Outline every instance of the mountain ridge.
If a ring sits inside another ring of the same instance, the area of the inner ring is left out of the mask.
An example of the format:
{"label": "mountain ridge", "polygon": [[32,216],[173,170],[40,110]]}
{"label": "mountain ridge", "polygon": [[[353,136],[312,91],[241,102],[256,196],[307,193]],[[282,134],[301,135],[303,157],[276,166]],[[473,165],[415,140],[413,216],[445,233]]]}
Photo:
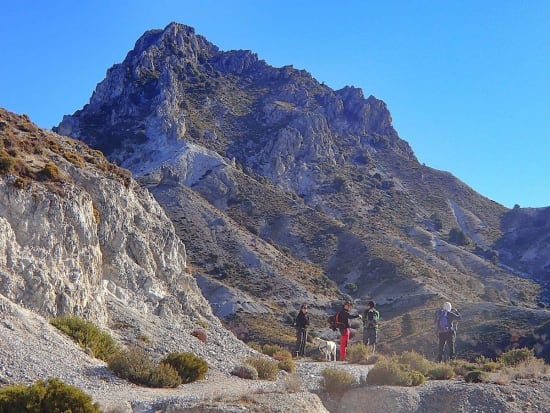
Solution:
{"label": "mountain ridge", "polygon": [[[152,191],[161,204],[178,203],[174,190],[183,184],[214,206],[223,221],[236,223],[240,250],[251,252],[244,239],[256,239],[278,251],[278,259],[269,259],[270,253],[254,253],[256,266],[221,238],[203,237],[202,252],[190,253],[198,275],[246,290],[259,302],[291,280],[279,263],[289,259],[314,282],[295,298],[283,295],[272,302],[275,321],[283,324],[302,300],[311,302],[319,315],[327,312],[346,294],[360,303],[372,297],[391,315],[399,318],[406,311],[419,315],[438,306],[436,301],[451,299],[459,306],[482,306],[486,300],[505,306],[516,305],[534,308],[543,284],[534,274],[518,279],[511,253],[502,255],[506,262],[500,263],[498,247],[507,237],[500,223],[511,211],[479,194],[448,173],[420,165],[408,143],[398,137],[385,103],[371,96],[365,99],[361,88],[347,87],[334,91],[314,79],[308,72],[288,66],[274,69],[249,51],[221,51],[187,26],[171,22],[164,30],[146,32],[122,63],[114,65],[96,89],[89,104],[72,116],[65,116],[56,131],[82,140],[106,153],[111,160],[127,168]],[[166,208],[185,244],[199,228],[218,228],[218,224],[181,219],[191,214],[188,207]],[[328,297],[315,293],[315,282],[329,288]],[[267,290],[255,287],[262,278],[280,285],[274,289],[260,282]],[[291,334],[283,327],[277,339],[290,341]],[[263,337],[257,330],[250,337]]]}

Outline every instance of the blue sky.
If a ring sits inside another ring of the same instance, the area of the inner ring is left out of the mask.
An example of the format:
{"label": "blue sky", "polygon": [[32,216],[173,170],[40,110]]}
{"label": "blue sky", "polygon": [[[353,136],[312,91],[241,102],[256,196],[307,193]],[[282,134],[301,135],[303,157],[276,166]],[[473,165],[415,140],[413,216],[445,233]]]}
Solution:
{"label": "blue sky", "polygon": [[421,163],[450,172],[480,193],[506,206],[539,207],[550,206],[550,186],[546,180],[550,173],[550,0],[470,0],[333,1],[285,0],[196,0],[99,0],[95,1],[21,0],[3,1],[0,22],[2,45],[0,56],[0,106],[17,113],[25,113],[40,126],[50,128],[87,103],[97,83],[104,79],[107,69],[122,60],[146,30],[163,28],[172,21],[189,25],[223,50],[250,49],[272,66],[292,65],[306,71],[335,90],[349,84],[361,88],[366,96],[373,95],[387,103],[400,138],[407,140]]}

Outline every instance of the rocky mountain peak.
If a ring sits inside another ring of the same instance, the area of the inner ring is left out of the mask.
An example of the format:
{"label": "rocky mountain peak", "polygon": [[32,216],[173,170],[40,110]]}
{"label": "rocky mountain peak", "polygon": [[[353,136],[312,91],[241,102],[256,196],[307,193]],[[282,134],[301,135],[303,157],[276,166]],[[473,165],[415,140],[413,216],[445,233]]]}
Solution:
{"label": "rocky mountain peak", "polygon": [[[141,162],[145,152],[147,157],[158,157],[178,146],[177,141],[181,139],[191,140],[212,148],[222,155],[238,161],[275,180],[279,179],[281,157],[279,153],[262,151],[253,159],[247,154],[252,150],[257,151],[269,141],[278,140],[285,146],[296,145],[288,141],[297,132],[302,147],[308,148],[314,157],[334,159],[338,164],[342,162],[331,148],[334,137],[330,137],[326,145],[318,144],[330,130],[341,139],[350,134],[366,137],[365,142],[373,142],[372,135],[391,137],[386,142],[404,156],[414,156],[407,144],[399,139],[391,124],[391,117],[384,103],[371,96],[367,100],[360,89],[348,87],[336,92],[316,81],[309,73],[291,67],[275,68],[269,66],[254,53],[242,50],[222,52],[188,26],[172,23],[163,30],[149,31],[142,36],[123,62],[109,69],[105,80],[98,85],[88,105],[73,116],[66,116],[56,131],[79,138],[100,149],[114,160],[131,169]],[[261,139],[239,132],[245,129],[257,129],[265,137]],[[226,118],[222,124],[207,126],[208,120],[221,116]],[[297,166],[290,157],[284,169],[295,171]],[[281,120],[290,124],[282,128]],[[247,153],[241,153],[243,147],[248,147]]]}
{"label": "rocky mountain peak", "polygon": [[[373,298],[397,317],[404,311],[430,312],[440,299],[466,303],[468,308],[483,307],[486,299],[531,306],[542,288],[529,275],[518,280],[513,261],[499,266],[497,248],[502,237],[505,208],[477,193],[450,174],[420,165],[408,143],[399,137],[392,125],[391,113],[384,102],[351,85],[335,91],[294,66],[272,67],[249,51],[222,51],[188,27],[173,23],[161,31],[146,32],[123,62],[110,68],[106,78],[97,87],[88,106],[64,118],[57,129],[61,134],[73,136],[104,152],[110,160],[132,171],[135,177],[153,193],[171,219],[179,236],[194,249],[189,250],[201,287],[212,303],[225,309],[219,313],[230,318],[239,316],[239,310],[263,312],[280,324],[277,314],[293,303],[312,301],[318,303],[318,311],[326,311],[331,301],[346,294],[358,300]],[[270,305],[264,305],[263,298],[270,295]]]}

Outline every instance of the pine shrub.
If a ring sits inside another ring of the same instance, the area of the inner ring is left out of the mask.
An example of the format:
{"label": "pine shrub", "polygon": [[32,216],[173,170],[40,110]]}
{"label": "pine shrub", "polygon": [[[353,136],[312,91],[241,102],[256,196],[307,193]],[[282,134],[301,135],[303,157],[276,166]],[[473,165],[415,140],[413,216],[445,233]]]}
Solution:
{"label": "pine shrub", "polygon": [[353,374],[348,371],[342,369],[336,368],[328,368],[322,371],[322,378],[320,383],[320,387],[321,391],[329,394],[342,393],[354,386],[357,382]]}
{"label": "pine shrub", "polygon": [[206,361],[192,353],[182,352],[184,353],[170,353],[161,361],[170,365],[175,368],[184,383],[188,383],[203,379],[208,371],[208,365]]}
{"label": "pine shrub", "polygon": [[40,380],[29,386],[19,385],[10,386],[0,389],[0,413],[8,413],[21,412],[30,413],[61,412],[102,413],[97,404],[92,403],[92,398],[77,388],[66,384],[55,378],[44,381]]}
{"label": "pine shrub", "polygon": [[107,361],[113,356],[120,352],[120,348],[114,339],[107,333],[102,331],[92,323],[75,316],[67,316],[65,317],[54,318],[50,320],[51,324],[66,334],[78,343],[81,347],[90,349],[92,357]]}

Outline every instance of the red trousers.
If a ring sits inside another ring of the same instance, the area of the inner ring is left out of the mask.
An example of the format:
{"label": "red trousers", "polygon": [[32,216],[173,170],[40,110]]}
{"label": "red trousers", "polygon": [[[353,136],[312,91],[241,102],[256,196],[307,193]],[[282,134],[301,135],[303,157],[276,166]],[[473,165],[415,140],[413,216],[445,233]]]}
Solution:
{"label": "red trousers", "polygon": [[340,360],[343,361],[346,359],[346,352],[347,346],[350,336],[350,328],[347,328],[341,331],[340,346]]}

